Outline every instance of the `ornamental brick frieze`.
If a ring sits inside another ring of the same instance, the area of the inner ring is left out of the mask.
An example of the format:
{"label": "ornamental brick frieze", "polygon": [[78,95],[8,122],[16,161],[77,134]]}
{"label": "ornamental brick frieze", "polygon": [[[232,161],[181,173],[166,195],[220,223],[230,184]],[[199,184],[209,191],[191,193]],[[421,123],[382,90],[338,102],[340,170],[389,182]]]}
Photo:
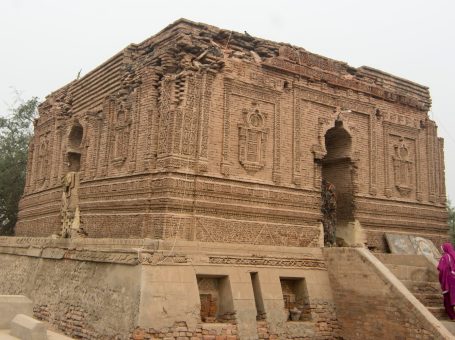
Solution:
{"label": "ornamental brick frieze", "polygon": [[231,180],[225,180],[219,179],[215,180],[201,179],[196,182],[196,190],[199,194],[206,195],[210,197],[218,197],[222,198],[234,197],[238,199],[243,197],[250,200],[252,199],[265,202],[269,202],[274,204],[281,202],[284,204],[293,204],[307,206],[315,203],[314,197],[317,197],[318,193],[306,190],[304,191],[286,188],[281,188],[281,190],[275,190],[267,185],[263,185],[256,183],[241,183]]}
{"label": "ornamental brick frieze", "polygon": [[200,241],[207,242],[241,243],[263,245],[286,246],[309,247],[318,245],[320,229],[316,227],[288,225],[269,224],[254,222],[229,221],[229,229],[226,229],[225,224],[222,220],[211,219],[210,221],[199,220],[196,231],[196,239]]}
{"label": "ornamental brick frieze", "polygon": [[97,262],[117,263],[122,264],[135,265],[139,263],[138,256],[137,252],[131,253],[107,252],[100,251],[80,250],[69,250],[65,253],[64,258],[67,259],[82,261]]}
{"label": "ornamental brick frieze", "polygon": [[185,255],[181,255],[172,253],[168,253],[164,251],[165,252],[155,253],[139,252],[139,263],[143,265],[161,265],[184,264],[190,262],[190,259]]}
{"label": "ornamental brick frieze", "polygon": [[313,89],[300,85],[298,83],[294,86],[299,90],[298,94],[298,98],[306,101],[318,103],[332,107],[338,107],[347,108],[353,111],[361,113],[368,115],[375,113],[375,107],[372,103],[367,103],[347,97],[340,96],[339,94],[336,95],[322,91],[317,91]]}
{"label": "ornamental brick frieze", "polygon": [[287,258],[271,257],[249,257],[217,256],[209,256],[209,264],[234,265],[257,266],[289,267],[319,270],[326,270],[327,266],[324,260],[316,259]]}
{"label": "ornamental brick frieze", "polygon": [[403,220],[407,220],[410,223],[421,224],[423,225],[438,217],[439,211],[430,205],[424,206],[415,201],[411,201],[407,200],[390,202],[386,199],[379,200],[375,198],[359,197],[356,202],[357,206],[357,210],[359,214],[367,214],[372,211],[377,212],[379,216],[383,217],[391,223],[395,222],[395,217],[399,215],[403,217]]}
{"label": "ornamental brick frieze", "polygon": [[65,259],[92,262],[113,263],[135,265],[139,263],[137,252],[128,253],[126,252],[118,252],[82,250],[75,250],[55,248],[30,248],[8,247],[0,246],[0,253],[24,256],[39,257],[54,259]]}
{"label": "ornamental brick frieze", "polygon": [[[126,182],[119,182],[115,179],[113,179],[113,183],[105,184],[95,181],[86,184],[82,186],[81,190],[81,194],[88,198],[93,196],[95,197],[100,194],[106,193],[107,194],[111,194],[114,192],[132,192],[136,193],[143,192],[150,192],[152,180],[150,179],[133,180],[129,180]],[[155,183],[157,187],[159,184]],[[155,180],[157,182],[160,180]]]}
{"label": "ornamental brick frieze", "polygon": [[58,198],[61,193],[61,192],[60,188],[52,188],[54,189],[50,189],[32,194],[28,195],[26,199],[22,200],[20,204],[20,207],[27,208],[35,205],[39,203],[39,202],[43,202],[58,201]]}

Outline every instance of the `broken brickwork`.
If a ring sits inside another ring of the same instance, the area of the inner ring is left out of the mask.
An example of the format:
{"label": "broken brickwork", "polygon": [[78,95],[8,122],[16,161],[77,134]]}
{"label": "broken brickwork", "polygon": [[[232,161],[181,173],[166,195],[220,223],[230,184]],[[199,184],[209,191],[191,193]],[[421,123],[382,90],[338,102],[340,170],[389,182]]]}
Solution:
{"label": "broken brickwork", "polygon": [[369,67],[354,68],[345,63],[311,53],[301,48],[257,38],[181,19],[140,44],[132,44],[83,77],[50,94],[40,106],[33,139],[30,144],[26,185],[16,228],[17,236],[47,236],[61,233],[62,219],[60,201],[62,194],[61,180],[68,172],[77,171],[80,179],[79,196],[80,225],[87,237],[181,239],[208,242],[241,243],[308,247],[319,245],[321,213],[321,179],[325,178],[337,187],[337,221],[358,220],[366,230],[370,247],[385,250],[383,232],[400,232],[423,236],[439,243],[446,238],[446,223],[443,142],[437,135],[437,125],[427,116],[431,103],[428,88]]}

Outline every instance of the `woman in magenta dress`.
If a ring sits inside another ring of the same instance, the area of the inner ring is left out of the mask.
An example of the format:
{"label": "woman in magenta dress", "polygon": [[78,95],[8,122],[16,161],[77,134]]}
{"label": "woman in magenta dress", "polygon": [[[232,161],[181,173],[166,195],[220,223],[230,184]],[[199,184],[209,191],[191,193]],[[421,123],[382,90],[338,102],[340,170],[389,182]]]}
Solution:
{"label": "woman in magenta dress", "polygon": [[438,265],[439,275],[439,279],[441,286],[442,292],[444,299],[444,306],[447,313],[451,320],[455,319],[455,314],[454,310],[455,302],[455,251],[451,243],[444,243],[442,246],[443,254],[440,260]]}

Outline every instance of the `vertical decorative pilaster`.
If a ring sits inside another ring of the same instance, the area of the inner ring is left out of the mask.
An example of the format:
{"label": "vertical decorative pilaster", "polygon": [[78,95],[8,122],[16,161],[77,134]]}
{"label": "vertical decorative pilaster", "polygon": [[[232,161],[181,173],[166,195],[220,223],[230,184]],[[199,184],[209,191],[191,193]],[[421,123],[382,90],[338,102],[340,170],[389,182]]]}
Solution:
{"label": "vertical decorative pilaster", "polygon": [[440,193],[439,197],[439,201],[441,205],[445,205],[446,203],[446,197],[445,176],[445,172],[444,151],[444,139],[442,138],[438,138],[437,141],[438,141],[439,161],[439,183],[440,187],[439,192]]}
{"label": "vertical decorative pilaster", "polygon": [[429,202],[435,202],[436,198],[435,168],[434,170],[435,159],[434,155],[435,145],[435,137],[434,133],[435,129],[435,125],[433,121],[428,121],[426,139],[427,161],[428,176],[429,194]]}
{"label": "vertical decorative pilaster", "polygon": [[371,113],[369,116],[369,139],[370,149],[369,156],[370,160],[369,164],[370,172],[370,189],[369,191],[371,195],[377,195],[377,170],[378,148],[378,139],[377,132],[379,128],[380,120],[379,109],[377,109],[375,113]]}
{"label": "vertical decorative pilaster", "polygon": [[420,147],[421,144],[420,139],[420,129],[419,132],[417,136],[415,144],[416,146],[415,156],[416,158],[415,164],[416,178],[415,180],[416,184],[416,200],[418,201],[422,201],[423,197],[422,191],[421,176],[421,171],[422,164],[421,160]]}
{"label": "vertical decorative pilaster", "polygon": [[280,104],[279,99],[275,100],[275,105],[274,109],[275,113],[274,122],[274,127],[273,131],[274,135],[274,157],[272,179],[276,184],[280,184],[281,180],[281,131],[280,108]]}
{"label": "vertical decorative pilaster", "polygon": [[230,138],[230,100],[232,88],[232,84],[230,80],[225,80],[224,85],[224,106],[223,129],[222,153],[221,166],[220,172],[225,176],[229,176],[230,174],[229,146]]}
{"label": "vertical decorative pilaster", "polygon": [[384,159],[384,185],[385,189],[384,193],[386,197],[391,197],[392,195],[392,189],[390,181],[390,178],[389,159],[391,156],[389,153],[389,145],[388,130],[387,126],[383,124],[383,137]]}
{"label": "vertical decorative pilaster", "polygon": [[296,93],[297,90],[295,88],[292,90],[293,104],[293,180],[292,178],[294,184],[299,187],[301,186],[301,118],[300,101]]}
{"label": "vertical decorative pilaster", "polygon": [[142,91],[141,87],[137,87],[131,95],[132,97],[132,103],[131,126],[131,132],[129,135],[129,147],[128,156],[129,154],[128,171],[131,172],[136,172],[137,149],[137,145],[139,136],[139,123],[141,115],[141,97]]}
{"label": "vertical decorative pilaster", "polygon": [[211,105],[212,89],[213,84],[215,77],[216,71],[208,70],[203,73],[202,82],[202,92],[200,102],[200,115],[199,120],[200,124],[198,140],[198,170],[203,172],[207,171],[208,163],[208,137],[209,121]]}

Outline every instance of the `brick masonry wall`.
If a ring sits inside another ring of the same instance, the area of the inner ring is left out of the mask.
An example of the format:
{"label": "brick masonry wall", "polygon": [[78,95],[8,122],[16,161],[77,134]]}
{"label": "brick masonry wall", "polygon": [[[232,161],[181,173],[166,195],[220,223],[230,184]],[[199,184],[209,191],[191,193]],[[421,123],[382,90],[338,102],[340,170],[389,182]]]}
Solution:
{"label": "brick masonry wall", "polygon": [[[337,316],[341,326],[341,335],[346,339],[387,339],[391,338],[398,339],[445,339],[445,335],[416,307],[409,301],[387,281],[387,278],[379,273],[368,259],[355,248],[332,248],[326,250],[328,261],[329,275],[337,311]],[[372,260],[382,265],[376,258]]]}
{"label": "brick masonry wall", "polygon": [[136,328],[131,334],[129,338],[131,340],[165,339],[169,340],[173,339],[178,340],[235,340],[240,339],[237,332],[237,326],[234,324],[218,324],[215,326],[208,324],[198,324],[195,329],[188,329],[186,322],[176,322],[174,326],[160,330]]}
{"label": "brick masonry wall", "polygon": [[[320,339],[318,340],[340,339],[340,328],[334,312],[334,306],[330,306],[326,301],[319,303],[311,303],[312,314],[318,320],[308,321],[287,321],[281,328],[280,332],[273,332],[270,327],[268,321],[257,321],[257,333],[259,339],[268,339],[272,340],[277,339]],[[198,339],[207,340],[231,340],[240,339],[238,335],[236,324],[217,324],[215,325],[207,323],[197,325],[195,329],[188,329],[186,322],[177,322],[174,326],[159,330],[151,329],[136,328],[131,334],[129,340],[136,340],[157,339],[194,340]]]}
{"label": "brick masonry wall", "polygon": [[139,266],[130,266],[102,263],[66,260],[39,259],[35,257],[0,254],[1,261],[0,276],[0,294],[13,295],[24,295],[30,298],[34,303],[34,316],[38,319],[47,322],[51,327],[76,339],[95,339],[99,340],[126,339],[133,326],[138,313],[139,295]]}
{"label": "brick masonry wall", "polygon": [[[335,309],[322,250],[318,248],[300,248],[249,246],[242,247],[248,253],[239,253],[238,245],[200,245],[188,254],[190,242],[162,242],[124,239],[123,243],[116,239],[79,239],[75,240],[34,238],[8,238],[4,237],[0,246],[0,294],[25,295],[34,302],[34,317],[47,323],[51,328],[77,339],[127,339],[131,337],[151,339],[184,337],[205,339],[226,339],[256,337],[258,331],[263,336],[275,336],[281,339],[339,339],[340,328]],[[201,323],[201,294],[205,294],[214,287],[198,283],[198,277],[222,277],[215,294],[220,303],[218,311],[222,314],[232,316],[228,321],[222,318],[212,323]],[[298,294],[308,294],[302,307],[306,316],[299,321],[288,321],[281,282],[281,278],[292,279],[299,283]],[[157,251],[159,243],[165,249],[175,246],[176,255],[169,257],[167,252]],[[264,308],[261,313],[266,324],[256,321],[257,307],[262,303]],[[154,256],[161,252],[168,264],[159,264],[160,258],[151,256],[150,249],[155,249]],[[137,328],[137,324],[150,325],[156,329]],[[257,285],[253,284],[251,272],[256,272]],[[141,253],[136,251],[146,245],[150,246]],[[222,250],[231,255],[222,256]]]}
{"label": "brick masonry wall", "polygon": [[257,321],[257,331],[259,339],[318,339],[322,340],[337,339],[342,339],[341,334],[340,324],[337,318],[336,311],[334,304],[326,301],[316,299],[311,302],[309,308],[310,308],[311,320],[309,321],[288,321],[281,325],[279,329],[274,325],[271,325],[267,320]]}

